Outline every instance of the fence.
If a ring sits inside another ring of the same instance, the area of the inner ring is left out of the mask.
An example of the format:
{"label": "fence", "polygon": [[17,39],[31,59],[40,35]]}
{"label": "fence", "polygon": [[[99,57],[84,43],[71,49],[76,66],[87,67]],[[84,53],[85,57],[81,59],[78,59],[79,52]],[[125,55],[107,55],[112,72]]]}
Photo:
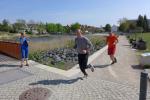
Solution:
{"label": "fence", "polygon": [[15,58],[20,59],[21,58],[20,45],[19,43],[12,42],[0,41],[0,53],[2,53]]}
{"label": "fence", "polygon": [[145,72],[141,72],[140,83],[140,89],[139,100],[150,100],[150,82],[148,77],[148,73]]}

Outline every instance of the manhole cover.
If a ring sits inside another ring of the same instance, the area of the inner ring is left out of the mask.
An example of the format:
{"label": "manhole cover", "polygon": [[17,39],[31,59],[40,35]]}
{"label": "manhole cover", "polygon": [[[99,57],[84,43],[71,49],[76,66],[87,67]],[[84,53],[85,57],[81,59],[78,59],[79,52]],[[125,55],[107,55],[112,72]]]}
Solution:
{"label": "manhole cover", "polygon": [[41,88],[37,87],[39,88],[33,88],[28,90],[24,92],[19,96],[19,100],[48,100],[52,93],[51,91],[45,88]]}

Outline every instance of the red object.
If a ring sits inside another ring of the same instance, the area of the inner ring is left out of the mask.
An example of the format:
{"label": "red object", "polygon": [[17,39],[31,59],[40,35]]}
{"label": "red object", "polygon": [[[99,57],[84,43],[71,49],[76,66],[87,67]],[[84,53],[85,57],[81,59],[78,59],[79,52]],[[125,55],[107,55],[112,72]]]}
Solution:
{"label": "red object", "polygon": [[108,48],[108,55],[114,55],[116,50],[116,45],[109,47]]}
{"label": "red object", "polygon": [[20,47],[20,43],[11,42],[1,41],[0,42],[0,53],[2,53],[15,58],[20,59],[21,59],[21,54]]}
{"label": "red object", "polygon": [[108,55],[114,55],[116,50],[116,43],[118,40],[117,36],[113,35],[109,35],[107,38],[108,50]]}

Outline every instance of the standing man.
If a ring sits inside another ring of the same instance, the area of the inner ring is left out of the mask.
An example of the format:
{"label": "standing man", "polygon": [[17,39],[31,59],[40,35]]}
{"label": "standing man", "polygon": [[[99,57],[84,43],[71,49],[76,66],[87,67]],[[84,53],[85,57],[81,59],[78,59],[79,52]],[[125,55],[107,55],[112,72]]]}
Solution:
{"label": "standing man", "polygon": [[109,54],[111,61],[112,59],[112,63],[111,64],[117,63],[117,60],[115,56],[114,56],[116,49],[116,45],[118,42],[118,38],[114,33],[110,32],[108,37],[107,38],[108,52],[108,56]]}
{"label": "standing man", "polygon": [[21,58],[22,56],[21,66],[20,67],[22,68],[24,63],[24,59],[26,62],[26,66],[29,66],[28,61],[28,41],[25,35],[25,33],[19,33],[21,34],[20,38],[21,50]]}
{"label": "standing man", "polygon": [[75,39],[75,49],[77,49],[78,54],[78,58],[79,66],[81,71],[84,75],[85,79],[88,75],[85,70],[88,68],[91,68],[91,71],[94,72],[94,68],[90,63],[87,67],[88,60],[88,56],[90,51],[93,47],[91,42],[88,38],[84,37],[80,29],[76,30],[76,32],[77,37]]}

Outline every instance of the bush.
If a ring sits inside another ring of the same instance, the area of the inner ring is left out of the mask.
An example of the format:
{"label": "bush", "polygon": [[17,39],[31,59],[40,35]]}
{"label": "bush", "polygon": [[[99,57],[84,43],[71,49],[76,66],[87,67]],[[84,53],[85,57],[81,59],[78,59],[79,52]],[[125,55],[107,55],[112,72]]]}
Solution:
{"label": "bush", "polygon": [[69,40],[67,43],[67,47],[69,48],[73,48],[75,44],[74,40]]}
{"label": "bush", "polygon": [[103,39],[101,39],[97,37],[93,37],[90,39],[93,45],[97,46],[104,45],[105,44],[105,40]]}
{"label": "bush", "polygon": [[26,31],[26,34],[31,34],[29,35],[33,34],[32,31]]}
{"label": "bush", "polygon": [[42,51],[36,51],[38,52],[30,53],[29,55],[29,59],[33,59],[32,60],[40,62],[40,60],[43,54]]}

